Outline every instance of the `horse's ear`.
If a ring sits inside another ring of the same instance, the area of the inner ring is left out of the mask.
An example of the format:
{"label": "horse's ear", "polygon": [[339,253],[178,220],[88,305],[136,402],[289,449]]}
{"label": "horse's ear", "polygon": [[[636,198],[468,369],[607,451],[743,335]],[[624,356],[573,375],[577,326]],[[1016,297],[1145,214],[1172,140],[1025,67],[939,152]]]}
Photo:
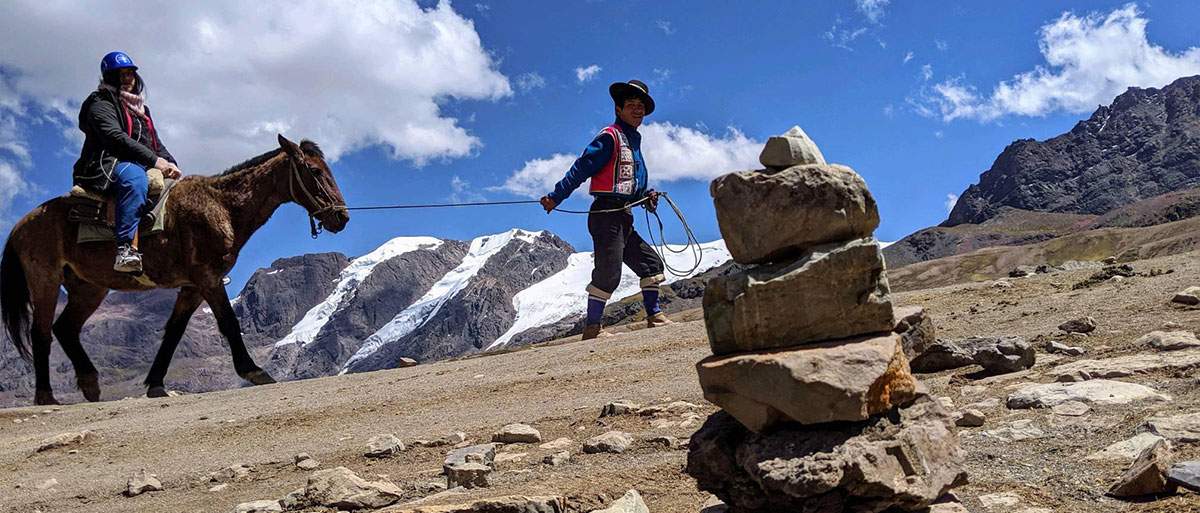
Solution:
{"label": "horse's ear", "polygon": [[285,137],[281,134],[278,134],[278,141],[284,152],[293,157],[301,157],[302,152],[299,146]]}

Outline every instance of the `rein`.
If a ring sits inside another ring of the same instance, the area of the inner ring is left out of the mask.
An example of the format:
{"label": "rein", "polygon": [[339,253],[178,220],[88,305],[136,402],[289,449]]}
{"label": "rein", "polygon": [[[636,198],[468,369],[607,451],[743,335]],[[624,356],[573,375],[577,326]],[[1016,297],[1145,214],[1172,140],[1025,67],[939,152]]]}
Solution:
{"label": "rein", "polygon": [[[289,160],[293,171],[289,176],[289,191],[293,202],[301,204],[295,192],[295,186],[298,181],[301,190],[312,206],[316,206],[321,203],[309,191],[303,182],[299,169],[296,163],[297,157],[289,155]],[[324,228],[318,218],[328,213],[339,211],[345,212],[349,209],[344,205],[336,205],[332,204],[314,211],[308,211],[310,224],[311,236],[315,240]],[[320,193],[327,197],[332,197],[319,181],[314,181]],[[311,171],[306,162],[305,166]]]}

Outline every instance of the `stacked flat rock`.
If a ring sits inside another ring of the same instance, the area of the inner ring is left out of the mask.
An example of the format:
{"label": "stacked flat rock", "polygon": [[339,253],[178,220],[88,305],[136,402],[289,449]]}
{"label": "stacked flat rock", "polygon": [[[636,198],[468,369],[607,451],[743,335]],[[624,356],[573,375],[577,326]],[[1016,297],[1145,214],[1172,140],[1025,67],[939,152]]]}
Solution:
{"label": "stacked flat rock", "polygon": [[872,234],[880,222],[876,204],[862,177],[846,166],[825,163],[819,150],[798,126],[769,140],[759,160],[767,169],[720,176],[710,186],[720,228],[734,261],[750,266],[743,272],[708,281],[703,299],[705,320],[713,355],[696,364],[705,398],[725,410],[712,415],[691,441],[687,469],[701,489],[715,494],[735,511],[880,511],[890,508],[913,511],[926,508],[952,488],[966,483],[965,452],[959,447],[951,416],[944,406],[921,393],[911,373],[904,340],[913,329],[899,330],[893,311],[881,247]]}

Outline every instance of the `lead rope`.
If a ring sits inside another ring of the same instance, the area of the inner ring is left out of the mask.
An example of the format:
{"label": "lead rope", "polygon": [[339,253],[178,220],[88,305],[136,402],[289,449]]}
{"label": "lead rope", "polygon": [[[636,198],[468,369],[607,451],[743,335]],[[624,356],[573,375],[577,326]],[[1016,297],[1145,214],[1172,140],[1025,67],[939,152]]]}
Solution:
{"label": "lead rope", "polygon": [[[665,199],[680,221],[687,237],[687,242],[681,250],[675,250],[665,243],[663,222],[656,211],[652,212],[644,205],[651,200],[649,195],[619,208],[581,211],[555,208],[554,211],[571,214],[581,214],[631,212],[633,207],[641,205],[646,211],[646,226],[653,249],[663,263],[665,272],[680,278],[690,277],[702,264],[703,249],[687,222],[682,212],[665,192],[657,193]],[[341,207],[348,211],[396,210],[405,209],[439,208],[533,204],[540,204],[540,200],[519,200],[511,201],[435,204],[395,205],[352,207]],[[693,264],[686,270],[669,265],[666,253],[681,254],[689,251],[693,254]],[[655,239],[650,219],[651,214],[657,220],[659,237]],[[657,241],[664,241],[660,246]],[[314,238],[316,229],[314,224]]]}

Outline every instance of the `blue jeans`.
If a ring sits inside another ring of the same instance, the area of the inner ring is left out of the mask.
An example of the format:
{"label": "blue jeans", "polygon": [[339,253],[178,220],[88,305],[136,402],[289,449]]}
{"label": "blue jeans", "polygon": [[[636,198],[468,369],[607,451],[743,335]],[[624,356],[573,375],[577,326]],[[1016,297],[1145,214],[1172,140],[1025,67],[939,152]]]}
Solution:
{"label": "blue jeans", "polygon": [[137,231],[143,209],[147,201],[148,189],[148,180],[145,168],[139,165],[128,162],[119,162],[114,168],[113,176],[115,188],[115,227],[117,244],[127,244],[132,242]]}

